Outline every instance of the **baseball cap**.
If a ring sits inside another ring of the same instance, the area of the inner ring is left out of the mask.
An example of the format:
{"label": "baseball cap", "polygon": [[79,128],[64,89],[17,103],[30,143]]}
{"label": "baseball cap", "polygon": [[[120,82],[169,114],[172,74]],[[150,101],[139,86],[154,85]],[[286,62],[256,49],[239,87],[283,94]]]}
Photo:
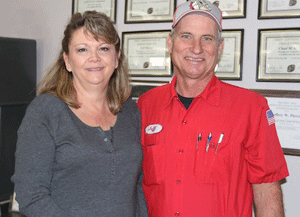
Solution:
{"label": "baseball cap", "polygon": [[222,19],[222,13],[220,9],[217,6],[206,0],[191,0],[193,1],[188,1],[182,4],[177,7],[174,15],[174,19],[173,21],[172,28],[174,28],[181,19],[186,15],[192,13],[204,13],[208,15],[215,20],[221,32],[222,28],[222,23],[221,25]]}

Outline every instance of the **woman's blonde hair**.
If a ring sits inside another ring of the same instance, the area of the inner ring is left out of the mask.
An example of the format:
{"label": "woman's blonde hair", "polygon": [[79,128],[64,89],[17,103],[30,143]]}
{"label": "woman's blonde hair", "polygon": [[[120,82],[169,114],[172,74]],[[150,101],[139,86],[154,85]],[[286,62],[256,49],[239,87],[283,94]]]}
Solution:
{"label": "woman's blonde hair", "polygon": [[76,91],[73,85],[72,78],[73,78],[72,73],[67,71],[63,57],[63,53],[69,54],[69,44],[73,34],[78,28],[84,28],[84,32],[89,32],[94,36],[96,40],[100,39],[115,46],[117,55],[120,51],[119,63],[110,79],[106,95],[110,111],[116,115],[120,110],[125,101],[129,98],[131,91],[131,87],[129,83],[128,72],[127,66],[125,62],[125,58],[120,46],[120,38],[110,19],[105,14],[94,11],[87,11],[82,14],[78,13],[74,14],[71,19],[64,32],[64,37],[62,41],[62,49],[57,59],[54,64],[45,74],[38,85],[38,94],[49,93],[58,97],[71,107],[78,108],[80,107],[76,95]]}

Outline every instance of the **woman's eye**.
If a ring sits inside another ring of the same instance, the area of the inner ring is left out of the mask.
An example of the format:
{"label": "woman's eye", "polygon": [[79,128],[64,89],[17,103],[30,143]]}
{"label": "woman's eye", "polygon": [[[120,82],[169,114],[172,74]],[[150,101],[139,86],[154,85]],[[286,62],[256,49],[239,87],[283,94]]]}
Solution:
{"label": "woman's eye", "polygon": [[110,49],[107,47],[101,47],[100,50],[103,51],[108,51]]}
{"label": "woman's eye", "polygon": [[88,49],[84,48],[80,48],[79,50],[78,48],[78,52],[84,52]]}

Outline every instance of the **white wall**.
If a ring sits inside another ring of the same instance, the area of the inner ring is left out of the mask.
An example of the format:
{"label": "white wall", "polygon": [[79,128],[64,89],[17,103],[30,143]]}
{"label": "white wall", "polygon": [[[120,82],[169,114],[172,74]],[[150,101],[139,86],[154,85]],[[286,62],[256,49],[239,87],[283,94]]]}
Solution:
{"label": "white wall", "polygon": [[[5,37],[9,37],[28,38],[37,40],[37,68],[38,72],[37,79],[39,80],[42,74],[52,63],[58,54],[64,29],[71,15],[72,9],[72,1],[63,0],[0,0],[0,36]],[[281,28],[300,27],[300,19],[283,19],[257,20],[258,6],[258,0],[248,0],[246,7],[246,19],[229,19],[223,20],[223,29],[244,29],[244,44],[242,81],[227,81],[229,83],[248,88],[257,89],[300,90],[300,83],[270,82],[256,82],[257,35],[258,29],[271,28]],[[290,156],[285,156],[289,167],[290,175],[282,186],[284,197],[286,213],[286,217],[291,217],[300,216],[300,208],[299,204],[300,198],[300,157]],[[125,0],[117,0],[117,19],[116,26],[120,34],[124,31],[170,30],[171,23],[126,24],[124,24],[124,20]],[[184,0],[177,0],[177,5],[186,1]]]}

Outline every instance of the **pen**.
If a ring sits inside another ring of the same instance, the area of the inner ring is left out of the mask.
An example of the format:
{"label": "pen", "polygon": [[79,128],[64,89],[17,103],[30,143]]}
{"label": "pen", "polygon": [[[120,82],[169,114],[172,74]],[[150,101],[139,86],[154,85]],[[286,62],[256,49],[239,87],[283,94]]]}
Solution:
{"label": "pen", "polygon": [[221,133],[216,147],[215,152],[216,153],[219,145],[222,141],[223,139],[224,133]]}
{"label": "pen", "polygon": [[198,143],[201,139],[201,134],[200,132],[197,139],[196,148],[197,150],[198,148]]}
{"label": "pen", "polygon": [[210,131],[210,134],[209,134],[206,146],[206,152],[208,152],[209,146],[209,144],[212,138],[212,135]]}

